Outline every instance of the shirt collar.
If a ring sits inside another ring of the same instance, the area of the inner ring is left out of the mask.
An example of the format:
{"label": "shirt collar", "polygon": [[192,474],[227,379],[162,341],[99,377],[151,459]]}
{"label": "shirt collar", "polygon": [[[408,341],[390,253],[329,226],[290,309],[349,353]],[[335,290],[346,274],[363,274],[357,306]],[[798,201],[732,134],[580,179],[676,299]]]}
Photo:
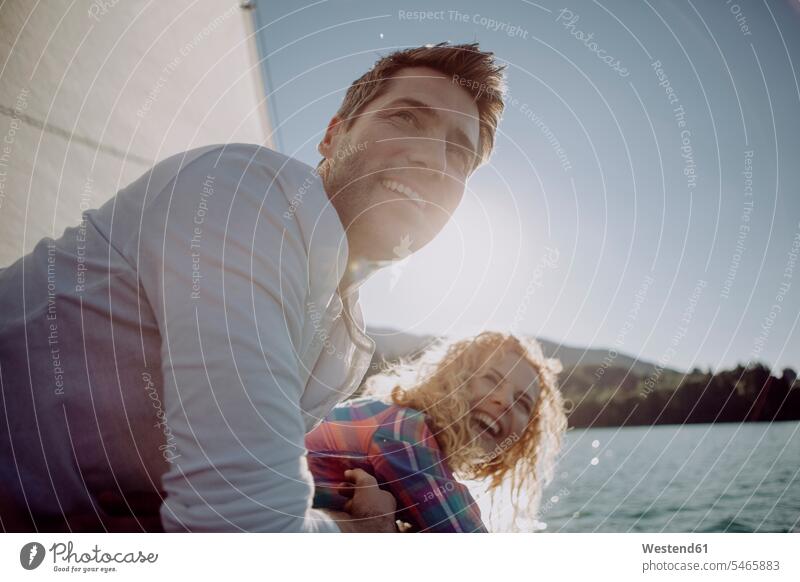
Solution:
{"label": "shirt collar", "polygon": [[363,284],[367,280],[377,271],[381,268],[388,265],[391,261],[376,261],[356,260],[347,265],[346,269],[339,282],[338,290],[341,297],[347,297],[358,291]]}

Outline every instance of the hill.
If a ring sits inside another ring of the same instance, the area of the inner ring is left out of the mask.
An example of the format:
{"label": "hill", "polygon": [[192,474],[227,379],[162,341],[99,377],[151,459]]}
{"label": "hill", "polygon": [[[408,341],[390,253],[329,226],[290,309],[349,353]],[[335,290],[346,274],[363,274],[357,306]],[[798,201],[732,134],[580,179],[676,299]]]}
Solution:
{"label": "hill", "polygon": [[[759,362],[713,373],[697,370],[682,372],[627,355],[604,349],[567,346],[549,340],[539,339],[546,356],[560,359],[565,370],[559,377],[560,388],[565,398],[570,426],[577,427],[794,420],[800,419],[800,388],[795,371],[787,367],[780,377],[773,376],[769,368]],[[413,358],[437,340],[436,336],[408,334],[385,328],[373,328],[368,331],[376,343],[376,349],[367,378],[399,358]]]}

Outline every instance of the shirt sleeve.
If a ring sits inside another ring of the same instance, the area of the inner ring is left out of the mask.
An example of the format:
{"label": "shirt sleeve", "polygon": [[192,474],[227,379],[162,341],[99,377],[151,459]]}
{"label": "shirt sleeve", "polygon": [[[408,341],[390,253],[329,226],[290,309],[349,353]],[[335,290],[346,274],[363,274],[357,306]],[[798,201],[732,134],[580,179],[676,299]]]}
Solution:
{"label": "shirt sleeve", "polygon": [[482,521],[479,508],[466,487],[455,480],[440,451],[433,434],[426,424],[423,413],[402,409],[392,424],[384,425],[377,430],[373,438],[373,444],[376,449],[373,465],[381,487],[390,491],[396,497],[398,517],[410,523],[415,532],[444,532],[485,533],[487,529]]}
{"label": "shirt sleeve", "polygon": [[190,162],[161,192],[152,192],[144,209],[136,253],[141,284],[156,318],[162,339],[161,355],[166,421],[163,428],[166,439],[164,455],[170,466],[161,481],[167,497],[160,509],[165,531],[339,531],[334,521],[311,507],[313,484],[306,462],[300,400],[304,389],[297,365],[307,287],[308,254],[289,200],[292,186],[266,163],[257,163],[257,147],[236,147],[215,149]]}

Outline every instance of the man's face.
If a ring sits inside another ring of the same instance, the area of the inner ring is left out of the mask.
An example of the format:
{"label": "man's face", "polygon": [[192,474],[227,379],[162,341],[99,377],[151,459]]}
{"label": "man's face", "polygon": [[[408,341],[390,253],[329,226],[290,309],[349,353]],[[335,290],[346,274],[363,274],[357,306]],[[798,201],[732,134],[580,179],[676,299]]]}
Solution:
{"label": "man's face", "polygon": [[400,70],[391,80],[385,92],[367,105],[347,130],[337,118],[332,119],[319,150],[327,160],[328,170],[321,172],[325,189],[347,233],[351,253],[356,257],[369,260],[399,259],[427,244],[442,230],[462,198],[466,180],[477,161],[479,130],[479,113],[470,93],[442,73],[426,67],[411,67]]}

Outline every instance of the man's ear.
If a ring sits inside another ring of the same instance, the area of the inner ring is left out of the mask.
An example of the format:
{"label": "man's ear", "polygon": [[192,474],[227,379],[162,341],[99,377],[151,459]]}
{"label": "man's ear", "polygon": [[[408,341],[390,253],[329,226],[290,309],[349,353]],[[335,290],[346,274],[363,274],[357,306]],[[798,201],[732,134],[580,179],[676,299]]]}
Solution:
{"label": "man's ear", "polygon": [[332,158],[335,150],[334,141],[338,135],[344,128],[344,124],[338,116],[334,115],[330,120],[324,136],[318,146],[318,150],[321,155],[327,159]]}

